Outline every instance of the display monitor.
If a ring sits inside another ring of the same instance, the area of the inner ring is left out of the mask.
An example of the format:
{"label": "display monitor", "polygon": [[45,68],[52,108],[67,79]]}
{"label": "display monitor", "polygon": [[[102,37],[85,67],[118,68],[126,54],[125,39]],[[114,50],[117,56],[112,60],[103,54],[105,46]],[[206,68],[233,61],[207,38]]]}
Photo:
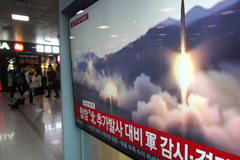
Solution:
{"label": "display monitor", "polygon": [[148,0],[103,0],[96,2],[78,14],[69,19],[69,26],[71,51],[72,71],[76,120],[76,125],[87,132],[120,151],[135,159],[168,160],[227,160],[240,159],[240,81],[239,71],[240,67],[240,11],[240,0],[204,0],[198,1],[194,0]]}

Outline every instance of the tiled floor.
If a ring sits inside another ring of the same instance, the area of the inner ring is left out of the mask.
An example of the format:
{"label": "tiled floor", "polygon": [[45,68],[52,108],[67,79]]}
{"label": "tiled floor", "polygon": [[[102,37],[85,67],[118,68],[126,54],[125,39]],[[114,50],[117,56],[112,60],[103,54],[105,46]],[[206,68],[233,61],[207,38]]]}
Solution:
{"label": "tiled floor", "polygon": [[[63,160],[63,152],[62,129],[61,104],[61,98],[53,98],[54,94],[53,92],[51,98],[43,98],[43,103],[45,112],[41,113],[35,112],[39,105],[28,106],[30,105],[21,105],[18,110],[11,110],[8,104],[10,101],[6,99],[10,96],[8,92],[0,92],[0,160]],[[98,140],[91,136],[92,160],[99,160],[98,149]],[[15,93],[14,97],[20,97],[19,93]],[[27,95],[25,103],[29,102]],[[36,100],[33,101],[36,103]]]}
{"label": "tiled floor", "polygon": [[[6,99],[10,96],[8,92],[0,92],[0,160],[59,160],[63,159],[63,152],[62,129],[61,104],[61,98],[43,98],[45,112],[41,113],[34,112],[38,107],[38,105],[28,106],[30,105],[23,105],[17,110],[11,110],[8,106],[9,101]],[[19,97],[19,94],[15,92],[15,97]],[[29,102],[27,96],[25,103]],[[54,93],[51,94],[54,96]]]}

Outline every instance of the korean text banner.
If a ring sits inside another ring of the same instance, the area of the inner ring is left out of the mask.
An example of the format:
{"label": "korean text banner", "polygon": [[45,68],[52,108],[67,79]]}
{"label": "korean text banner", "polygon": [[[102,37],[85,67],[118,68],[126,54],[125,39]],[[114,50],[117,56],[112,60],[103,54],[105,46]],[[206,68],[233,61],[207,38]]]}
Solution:
{"label": "korean text banner", "polygon": [[203,160],[233,160],[240,159],[240,78],[239,74],[240,66],[240,0],[204,0],[200,1],[184,0],[170,0],[166,1],[158,0],[147,1],[143,0],[120,1],[114,0],[102,0],[95,3],[79,14],[71,18],[69,22],[71,41],[72,70],[76,119],[77,126],[122,152],[136,159]]}

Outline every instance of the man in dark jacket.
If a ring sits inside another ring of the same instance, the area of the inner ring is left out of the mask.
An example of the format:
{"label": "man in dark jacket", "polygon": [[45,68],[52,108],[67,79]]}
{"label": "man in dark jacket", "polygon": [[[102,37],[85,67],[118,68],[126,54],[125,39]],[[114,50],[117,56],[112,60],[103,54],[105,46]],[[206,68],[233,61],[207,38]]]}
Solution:
{"label": "man in dark jacket", "polygon": [[47,76],[49,84],[48,85],[48,95],[44,97],[50,97],[51,95],[51,90],[54,89],[56,94],[54,97],[59,97],[57,84],[56,79],[56,73],[57,75],[56,71],[52,68],[52,65],[49,65],[48,68]]}
{"label": "man in dark jacket", "polygon": [[[60,75],[60,63],[57,62],[56,72],[59,74],[59,77]],[[57,84],[58,90],[60,88],[60,76],[59,79],[58,81],[57,79]]]}
{"label": "man in dark jacket", "polygon": [[22,94],[22,90],[21,86],[16,83],[15,77],[19,72],[20,74],[20,71],[16,63],[12,64],[14,65],[14,70],[12,72],[13,77],[12,78],[12,90],[11,91],[9,100],[12,100],[13,98],[14,93],[16,88],[18,88],[18,90],[20,93],[21,94]]}

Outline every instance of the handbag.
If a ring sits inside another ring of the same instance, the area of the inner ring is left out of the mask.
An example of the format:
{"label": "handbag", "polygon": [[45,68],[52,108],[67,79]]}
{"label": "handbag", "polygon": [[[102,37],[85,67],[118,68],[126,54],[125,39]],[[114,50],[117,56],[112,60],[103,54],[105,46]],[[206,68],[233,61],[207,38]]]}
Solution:
{"label": "handbag", "polygon": [[35,80],[35,77],[33,77],[33,81],[30,85],[30,88],[33,89],[41,87],[42,85],[41,81],[42,77],[41,78],[40,80]]}
{"label": "handbag", "polygon": [[40,87],[38,81],[35,81],[31,83],[30,86],[31,89],[39,88]]}

